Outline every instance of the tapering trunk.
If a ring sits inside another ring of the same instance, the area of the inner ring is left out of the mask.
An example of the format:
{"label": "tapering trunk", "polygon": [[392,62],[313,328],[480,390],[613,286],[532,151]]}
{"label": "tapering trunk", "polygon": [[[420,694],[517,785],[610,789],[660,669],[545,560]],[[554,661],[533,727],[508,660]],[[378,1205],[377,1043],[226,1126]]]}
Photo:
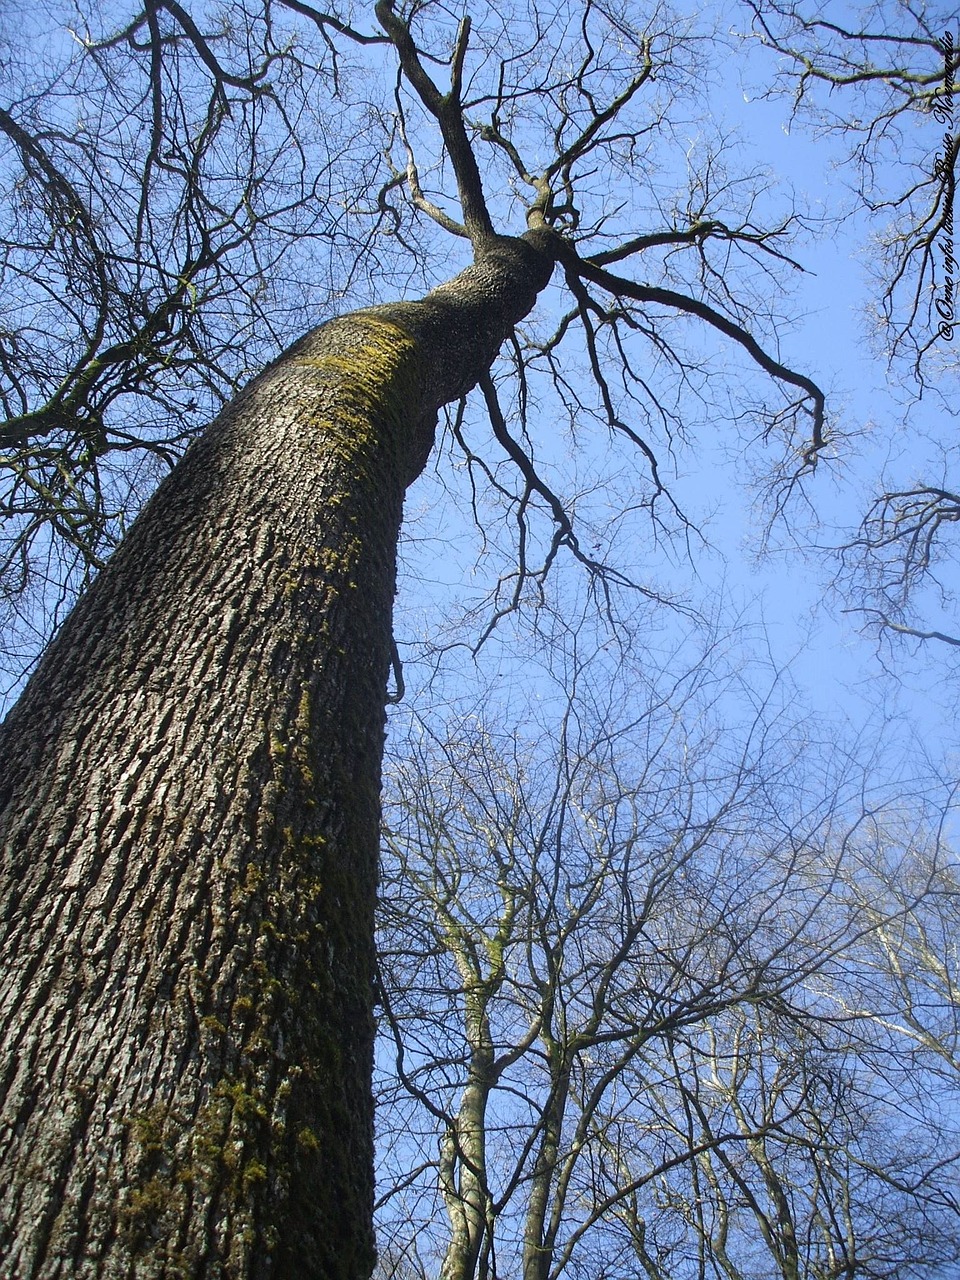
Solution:
{"label": "tapering trunk", "polygon": [[440,1161],[440,1181],[449,1223],[450,1235],[439,1273],[439,1280],[474,1280],[483,1273],[479,1265],[486,1235],[490,1197],[486,1165],[486,1113],[492,1081],[493,1051],[488,1023],[485,1014],[478,1020],[479,1026],[470,1028],[472,1048],[469,1078],[461,1096],[454,1127],[445,1134],[441,1144]]}
{"label": "tapering trunk", "polygon": [[2,988],[0,992],[0,1251],[5,1275],[18,1277],[284,1277],[361,1280],[372,1268],[372,919],[377,863],[380,767],[396,549],[404,490],[427,460],[437,408],[471,387],[551,274],[549,245],[533,237],[492,243],[473,268],[422,301],[359,312],[309,334],[239,396],[161,487],[100,579],[72,615],[0,733],[0,784]]}
{"label": "tapering trunk", "polygon": [[523,1264],[523,1280],[547,1280],[552,1265],[557,1223],[550,1211],[552,1197],[559,1193],[555,1183],[560,1145],[570,1086],[570,1065],[564,1048],[553,1039],[545,1037],[545,1050],[550,1071],[551,1089],[543,1115],[538,1154],[530,1181],[524,1230]]}

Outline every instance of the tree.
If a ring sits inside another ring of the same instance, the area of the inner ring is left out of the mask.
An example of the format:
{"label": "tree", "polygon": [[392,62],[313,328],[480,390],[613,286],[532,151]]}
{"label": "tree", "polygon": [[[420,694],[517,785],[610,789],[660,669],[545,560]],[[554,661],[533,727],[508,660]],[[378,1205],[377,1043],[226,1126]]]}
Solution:
{"label": "tree", "polygon": [[[823,399],[815,383],[771,355],[750,326],[765,313],[737,299],[730,269],[715,270],[711,255],[777,268],[790,217],[768,229],[712,213],[713,192],[621,237],[594,172],[642,164],[637,140],[668,127],[655,98],[645,122],[642,101],[684,46],[670,19],[656,13],[646,28],[588,1],[548,28],[534,11],[508,41],[498,25],[479,38],[479,66],[471,69],[471,26],[378,4],[373,32],[294,0],[226,20],[213,32],[171,0],[125,17],[111,38],[79,37],[79,59],[122,47],[149,75],[150,165],[164,167],[163,121],[184,104],[165,97],[170,57],[206,83],[214,122],[282,92],[282,70],[309,64],[297,40],[273,41],[280,12],[315,28],[338,102],[360,93],[342,65],[343,48],[395,58],[396,110],[390,129],[408,158],[380,187],[375,214],[406,253],[408,224],[424,217],[469,246],[472,264],[418,301],[362,308],[310,331],[227,405],[164,482],[58,634],[2,730],[4,1016],[2,1252],[17,1275],[365,1276],[373,1266],[370,1078],[373,1031],[373,925],[383,724],[397,540],[404,492],[429,457],[438,412],[481,385],[494,436],[521,478],[514,501],[522,533],[512,598],[567,549],[609,591],[617,573],[585,552],[574,521],[509,426],[490,370],[502,343],[512,338],[523,405],[526,367],[552,368],[562,391],[567,338],[579,328],[601,419],[649,462],[653,503],[663,490],[653,451],[624,411],[643,395],[648,413],[661,407],[629,356],[628,337],[637,332],[689,376],[680,350],[665,339],[664,314],[695,318],[771,376],[776,395],[764,428],[786,439],[789,479],[812,468],[824,439]],[[94,429],[105,398],[100,320],[82,320],[66,380],[37,379],[48,410],[21,405],[11,434],[18,467],[50,450],[54,469]],[[165,324],[186,335],[194,277],[187,271],[134,326],[134,349],[117,357],[124,385],[150,392]],[[94,241],[105,188],[67,189],[33,145],[8,131],[32,182],[63,199],[94,274],[110,265]],[[483,195],[478,155],[526,192],[521,235],[502,234]],[[568,300],[553,337],[527,349],[515,330],[560,265]],[[439,135],[438,179],[455,185],[458,217],[425,187],[414,112]],[[528,560],[528,513],[539,503],[553,523],[539,568]],[[231,71],[218,49],[235,40],[255,65],[247,76]],[[651,285],[610,270],[638,256],[661,281]],[[65,520],[60,489],[38,504],[43,519]],[[620,355],[621,392],[612,391],[603,342]],[[148,223],[155,197],[146,183],[134,199]],[[401,186],[409,201],[401,216],[389,201]],[[208,207],[195,228],[202,243],[210,228]],[[197,209],[197,186],[188,181],[185,208]],[[95,316],[114,316],[108,288]],[[70,287],[86,299],[84,265]],[[226,86],[247,96],[225,106]],[[104,450],[124,449],[115,429]]]}
{"label": "tree", "polygon": [[[853,179],[857,215],[866,215],[871,236],[871,272],[878,287],[877,328],[897,388],[914,387],[908,412],[909,451],[902,467],[891,466],[841,553],[841,579],[855,610],[885,642],[900,639],[957,647],[954,531],[960,515],[955,469],[957,258],[954,226],[960,134],[960,39],[954,5],[914,6],[901,0],[884,1],[835,21],[801,0],[755,4],[748,0],[756,36],[779,56],[777,88],[791,93],[793,118],[841,141]],[[923,397],[936,406],[933,415],[920,405]]]}
{"label": "tree", "polygon": [[949,6],[932,5],[919,10],[902,0],[883,0],[842,21],[825,18],[803,0],[779,0],[757,5],[748,0],[755,33],[766,47],[780,55],[777,88],[791,93],[794,118],[839,137],[852,163],[854,190],[859,206],[881,224],[873,270],[882,290],[879,309],[890,359],[904,359],[922,384],[925,369],[935,366],[944,346],[952,341],[953,303],[944,296],[944,286],[953,278],[955,265],[943,258],[951,243],[958,143],[955,131],[958,53],[955,13]]}
{"label": "tree", "polygon": [[107,6],[87,15],[34,5],[24,37],[4,32],[5,107],[0,115],[0,237],[3,304],[0,317],[0,395],[3,407],[0,566],[0,618],[5,694],[35,659],[38,647],[103,563],[152,489],[218,409],[303,329],[303,315],[329,314],[335,282],[317,261],[319,245],[362,249],[343,197],[366,180],[360,148],[332,114],[320,132],[311,109],[329,95],[330,68],[289,57],[288,36],[276,22],[239,25],[214,18],[203,36],[182,8],[150,4],[138,15]]}
{"label": "tree", "polygon": [[[482,679],[431,713],[409,713],[389,764],[379,956],[384,1008],[377,1076],[382,1259],[377,1275],[445,1278],[643,1275],[656,1279],[937,1275],[956,1255],[960,1226],[955,1195],[960,1136],[950,1116],[957,1085],[938,1069],[956,1070],[955,945],[945,921],[956,918],[955,866],[922,812],[892,798],[864,816],[857,792],[867,782],[855,755],[810,774],[817,739],[792,719],[775,689],[737,725],[733,712],[760,673],[735,678],[715,649],[687,672],[652,673],[648,653],[618,664],[569,656],[560,689],[541,673],[532,693],[501,696]],[[877,954],[890,956],[895,981],[878,976]]]}

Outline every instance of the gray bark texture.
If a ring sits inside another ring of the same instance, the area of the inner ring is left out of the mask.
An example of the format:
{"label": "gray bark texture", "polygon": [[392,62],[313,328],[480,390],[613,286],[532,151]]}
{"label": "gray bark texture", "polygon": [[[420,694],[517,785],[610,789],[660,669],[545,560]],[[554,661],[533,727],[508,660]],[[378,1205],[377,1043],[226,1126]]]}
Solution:
{"label": "gray bark texture", "polygon": [[405,489],[426,463],[439,407],[470,389],[549,278],[554,254],[544,232],[485,244],[474,266],[423,300],[355,313],[314,330],[248,386],[195,444],[148,505],[112,561],[71,615],[0,732],[0,1274],[4,1277],[280,1277],[361,1280],[372,1270],[372,1168],[373,917],[378,847],[379,793],[396,547]]}

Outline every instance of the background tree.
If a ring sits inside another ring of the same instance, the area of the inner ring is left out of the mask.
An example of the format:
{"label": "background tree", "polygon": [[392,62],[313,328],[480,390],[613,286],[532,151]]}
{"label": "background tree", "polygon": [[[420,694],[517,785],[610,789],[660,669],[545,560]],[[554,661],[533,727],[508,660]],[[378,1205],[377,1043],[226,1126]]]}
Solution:
{"label": "background tree", "polygon": [[847,216],[863,216],[870,241],[868,268],[876,287],[876,345],[889,361],[892,385],[908,392],[906,457],[891,457],[857,530],[842,549],[841,580],[853,607],[887,643],[898,638],[957,647],[955,529],[960,513],[956,479],[957,327],[957,245],[955,227],[958,152],[960,147],[960,36],[954,6],[933,4],[920,7],[894,0],[826,17],[809,4],[774,2],[750,5],[755,35],[778,55],[778,80],[768,91],[784,90],[792,96],[792,119],[839,141],[856,199]]}
{"label": "background tree", "polygon": [[180,6],[151,5],[138,16],[108,10],[89,14],[70,39],[57,6],[34,6],[17,40],[8,28],[4,53],[5,94],[0,123],[2,320],[0,393],[6,422],[1,433],[3,534],[0,549],[3,657],[9,685],[36,656],[38,644],[112,550],[144,499],[213,412],[303,326],[302,316],[328,304],[332,282],[313,245],[349,243],[352,229],[343,196],[364,178],[361,159],[333,118],[316,128],[330,72],[288,57],[288,35],[267,23],[230,24],[223,16],[203,37]]}
{"label": "background tree", "polygon": [[[207,287],[245,309],[258,274],[256,189],[265,155],[250,156],[251,123],[229,147],[228,121],[258,122],[263,103],[277,101],[283,126],[310,130],[303,66],[321,66],[346,136],[380,115],[366,85],[396,82],[387,135],[404,156],[370,201],[370,217],[403,252],[436,252],[418,220],[465,246],[465,269],[421,300],[357,310],[306,334],[235,398],[164,483],[58,635],[3,728],[4,933],[3,1252],[17,1274],[361,1276],[372,1267],[370,1057],[379,778],[396,546],[404,491],[426,463],[438,412],[480,384],[492,435],[516,472],[515,488],[469,443],[457,410],[450,432],[519,521],[519,558],[498,599],[507,608],[568,549],[612,599],[622,577],[586,550],[575,520],[539,469],[528,416],[533,371],[547,369],[574,418],[591,415],[647,463],[648,483],[636,506],[669,510],[652,445],[631,422],[670,414],[629,347],[636,337],[685,381],[702,362],[667,337],[670,317],[692,320],[768,376],[771,399],[750,421],[783,441],[785,482],[812,467],[825,438],[821,392],[762,345],[768,305],[750,291],[752,266],[770,287],[792,219],[758,222],[756,181],[716,190],[698,175],[687,200],[667,209],[645,184],[647,139],[671,141],[666,106],[684,58],[699,50],[673,18],[596,7],[518,11],[508,30],[491,10],[477,34],[439,9],[400,14],[386,1],[357,25],[299,3],[212,18],[166,1],[115,18],[108,33],[80,30],[71,68],[122,58],[143,104],[114,146],[137,178],[126,204],[71,175],[68,144],[43,122],[50,81],[22,142],[7,132],[27,187],[61,211],[31,213],[35,268],[19,267],[18,326],[43,294],[87,298],[86,276],[97,285],[87,311],[73,301],[65,364],[50,367],[37,322],[11,393],[13,469],[36,476],[42,453],[63,483],[44,487],[15,534],[28,553],[51,531],[85,559],[111,531],[79,535],[63,510],[72,475],[126,449],[114,418],[125,393],[150,388],[167,360],[187,360],[190,379],[211,387],[192,308]],[[306,145],[279,174],[280,193],[291,182],[292,224],[311,218],[320,179]],[[540,340],[516,331],[559,264],[563,306]],[[501,345],[511,338],[519,415],[509,423],[491,369]],[[104,325],[113,291],[136,295],[129,349]],[[108,206],[127,211],[121,262],[113,262],[95,231]],[[288,134],[263,125],[267,155],[286,163]],[[568,378],[575,333],[593,390]],[[216,198],[202,176],[207,158],[232,178]],[[529,516],[538,507],[548,519],[534,547]],[[627,195],[620,210],[608,203],[614,173]],[[745,297],[737,297],[734,261],[746,266]],[[158,391],[166,422],[179,396]],[[282,222],[283,196],[272,190],[267,205]],[[239,247],[238,292],[228,262]],[[100,512],[88,483],[83,510]]]}
{"label": "background tree", "polygon": [[776,1],[751,4],[754,34],[778,56],[778,81],[771,89],[791,94],[794,118],[838,137],[849,156],[854,190],[861,209],[869,213],[879,234],[873,273],[881,287],[880,306],[886,347],[892,359],[908,363],[921,383],[927,367],[935,377],[938,362],[949,350],[949,320],[938,307],[945,274],[954,274],[944,260],[944,237],[952,237],[951,220],[956,186],[958,61],[956,15],[948,6],[932,5],[919,9],[901,0],[885,0],[837,18],[821,16],[810,4]]}
{"label": "background tree", "polygon": [[[554,681],[546,674],[500,693],[479,677],[452,710],[446,695],[434,713],[408,714],[389,762],[379,954],[384,1007],[377,1071],[381,1276],[468,1277],[643,1274],[654,1279],[938,1275],[955,1254],[960,1234],[956,1198],[960,1137],[949,1115],[957,1080],[945,1081],[937,1055],[954,1053],[955,993],[942,989],[932,1025],[914,1030],[920,993],[908,998],[898,984],[938,985],[956,980],[952,937],[923,924],[958,910],[952,871],[922,809],[874,797],[869,818],[862,811],[863,765],[836,750],[823,771],[816,739],[790,716],[778,690],[757,701],[758,670],[733,675],[717,647],[687,671],[651,672],[649,653],[587,659],[583,633]],[[917,973],[899,939],[920,934],[927,958]],[[876,965],[878,951],[904,967],[894,981]]]}

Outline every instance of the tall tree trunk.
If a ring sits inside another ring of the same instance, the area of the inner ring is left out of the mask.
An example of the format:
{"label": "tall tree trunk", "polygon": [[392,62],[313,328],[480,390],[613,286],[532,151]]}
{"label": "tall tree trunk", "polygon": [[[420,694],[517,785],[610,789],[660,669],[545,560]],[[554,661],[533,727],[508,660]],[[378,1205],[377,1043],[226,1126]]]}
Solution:
{"label": "tall tree trunk", "polygon": [[470,1052],[469,1072],[452,1128],[446,1132],[441,1142],[440,1161],[440,1181],[450,1226],[450,1236],[439,1272],[439,1280],[470,1280],[488,1273],[486,1265],[481,1266],[481,1251],[491,1243],[485,1238],[489,1222],[490,1202],[486,1159],[487,1107],[494,1080],[494,1049],[486,1006],[489,992],[482,992],[480,983],[471,989],[471,961],[461,953],[457,958],[461,974],[465,977],[466,1029]]}
{"label": "tall tree trunk", "polygon": [[549,277],[553,259],[547,236],[486,244],[475,266],[421,301],[358,312],[310,333],[242,393],[163,484],[104,573],[72,614],[0,733],[0,942],[4,953],[0,998],[0,1251],[5,1275],[18,1277],[284,1277],[359,1280],[372,1268],[372,918],[377,866],[380,767],[396,549],[404,490],[426,463],[438,407],[470,389]]}
{"label": "tall tree trunk", "polygon": [[551,1089],[543,1115],[539,1149],[530,1184],[524,1228],[523,1280],[547,1280],[552,1266],[557,1224],[549,1214],[551,1195],[554,1191],[560,1144],[570,1087],[570,1064],[566,1044],[560,1044],[549,1035],[544,1033],[543,1038],[550,1073]]}

